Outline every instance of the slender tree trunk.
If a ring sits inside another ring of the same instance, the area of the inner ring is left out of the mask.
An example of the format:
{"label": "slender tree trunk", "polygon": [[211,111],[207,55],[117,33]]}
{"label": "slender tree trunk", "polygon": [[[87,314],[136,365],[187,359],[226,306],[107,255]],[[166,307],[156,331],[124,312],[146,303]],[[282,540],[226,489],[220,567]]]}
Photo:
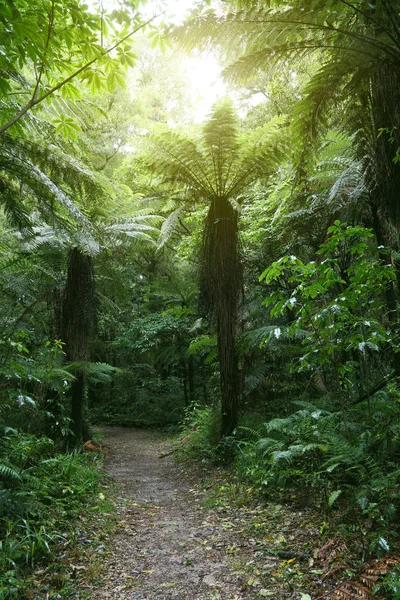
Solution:
{"label": "slender tree trunk", "polygon": [[208,400],[207,385],[205,381],[203,384],[203,401],[205,406],[209,405],[208,404]]}
{"label": "slender tree trunk", "polygon": [[83,439],[83,414],[85,391],[85,377],[83,371],[79,370],[74,372],[75,380],[71,387],[71,429],[75,437],[74,439],[79,442]]}
{"label": "slender tree trunk", "polygon": [[188,376],[189,394],[189,398],[190,402],[194,402],[195,398],[194,377],[194,361],[193,356],[189,356],[188,359]]}
{"label": "slender tree trunk", "polygon": [[189,406],[188,385],[188,377],[186,363],[184,359],[182,359],[181,364],[182,381],[183,385],[184,401],[185,406]]}

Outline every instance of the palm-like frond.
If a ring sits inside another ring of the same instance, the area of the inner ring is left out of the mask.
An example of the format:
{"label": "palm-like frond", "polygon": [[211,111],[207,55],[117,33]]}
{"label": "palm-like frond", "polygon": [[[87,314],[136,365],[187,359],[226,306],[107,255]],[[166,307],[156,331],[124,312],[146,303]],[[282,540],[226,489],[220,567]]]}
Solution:
{"label": "palm-like frond", "polygon": [[31,233],[24,242],[24,249],[28,251],[32,251],[40,249],[46,249],[44,256],[48,255],[52,252],[59,255],[59,253],[73,247],[79,248],[82,253],[89,256],[95,256],[100,253],[101,248],[100,244],[93,230],[89,231],[83,231],[79,230],[71,231],[67,229],[55,228],[42,224],[33,226]]}
{"label": "palm-like frond", "polygon": [[214,198],[225,198],[234,199],[248,186],[260,177],[268,177],[277,167],[282,158],[285,145],[284,118],[277,118],[259,128],[245,139],[240,138],[239,123],[232,104],[227,100],[215,106],[203,130],[203,135],[198,144],[174,132],[168,132],[154,139],[153,150],[149,167],[154,168],[154,163],[158,172],[162,173],[166,181],[182,184],[189,198],[196,200],[210,201]]}
{"label": "palm-like frond", "polygon": [[10,464],[0,463],[0,478],[2,479],[18,481],[21,478],[19,470],[13,465]]}
{"label": "palm-like frond", "polygon": [[70,374],[76,371],[83,371],[88,380],[89,383],[94,384],[103,384],[112,381],[114,375],[121,373],[121,369],[110,365],[106,363],[82,361],[69,363],[65,368],[66,372]]}
{"label": "palm-like frond", "polygon": [[182,206],[172,211],[162,224],[161,231],[158,241],[158,247],[161,249],[164,245],[168,243],[172,236],[176,234],[177,231],[180,226],[180,219],[182,211]]}
{"label": "palm-like frond", "polygon": [[[63,184],[70,166],[63,161],[46,164],[46,171],[53,170],[53,179],[37,165],[45,161],[39,145],[34,148],[32,144],[19,140],[3,134],[2,141],[2,150],[0,154],[0,173],[4,174],[2,178],[3,189],[2,200],[6,202],[6,210],[11,216],[13,222],[21,221],[21,216],[26,219],[27,215],[26,210],[22,208],[34,197],[37,208],[42,212],[53,210],[55,203],[62,207],[73,220],[83,224],[90,229],[90,223],[65,190]],[[84,186],[81,170],[77,179],[77,169],[73,168],[69,178],[69,190],[79,184],[81,193]],[[55,173],[55,165],[57,165],[57,173]],[[61,184],[56,183],[57,178]]]}
{"label": "palm-like frond", "polygon": [[115,243],[115,242],[123,240],[123,238],[129,238],[130,241],[141,242],[147,242],[153,245],[156,245],[156,240],[160,233],[160,229],[149,223],[159,222],[161,218],[154,215],[144,216],[135,217],[105,227],[104,232],[110,241]]}
{"label": "palm-like frond", "polygon": [[251,394],[255,390],[260,387],[263,382],[265,381],[266,375],[270,367],[266,364],[258,365],[246,374],[244,389],[244,395],[247,396]]}
{"label": "palm-like frond", "polygon": [[189,47],[199,44],[217,43],[224,45],[229,40],[235,39],[235,53],[241,57],[229,67],[228,74],[236,78],[248,74],[250,69],[265,68],[266,63],[277,63],[283,54],[287,60],[292,55],[303,55],[322,50],[344,54],[363,54],[373,62],[386,61],[398,69],[398,59],[400,43],[399,24],[399,5],[398,0],[391,2],[380,1],[375,10],[369,3],[362,0],[347,2],[335,0],[301,0],[294,5],[280,0],[275,0],[267,4],[261,0],[255,1],[248,0],[243,2],[230,2],[237,9],[225,15],[215,12],[208,12],[192,19],[187,25],[180,28],[176,34],[181,40],[185,33],[185,44]]}
{"label": "palm-like frond", "polygon": [[[299,165],[306,160],[319,137],[326,130],[332,113],[339,108],[342,127],[350,126],[349,120],[356,101],[364,115],[364,129],[368,111],[374,111],[371,144],[375,146],[373,157],[377,164],[376,136],[380,127],[392,127],[398,123],[400,64],[400,0],[380,0],[372,4],[364,0],[300,0],[296,2],[244,0],[230,3],[234,10],[226,14],[212,12],[194,17],[176,33],[179,38],[186,45],[220,44],[224,49],[231,47],[234,51],[226,51],[231,64],[223,72],[231,80],[242,81],[258,72],[270,72],[280,66],[314,55],[321,66],[311,77],[300,101],[296,103],[292,116],[294,128],[303,151],[298,158]],[[392,159],[398,145],[398,133],[391,149],[387,143],[379,151],[382,156],[391,154],[388,160]]]}

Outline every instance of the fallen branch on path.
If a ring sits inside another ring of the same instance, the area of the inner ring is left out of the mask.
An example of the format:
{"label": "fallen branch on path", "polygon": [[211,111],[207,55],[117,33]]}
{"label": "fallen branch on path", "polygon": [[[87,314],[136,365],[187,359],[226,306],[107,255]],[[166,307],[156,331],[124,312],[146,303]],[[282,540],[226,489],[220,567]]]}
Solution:
{"label": "fallen branch on path", "polygon": [[178,449],[174,449],[174,450],[168,452],[160,455],[158,457],[159,459],[164,458],[173,454],[176,452],[177,452]]}
{"label": "fallen branch on path", "polygon": [[287,550],[289,551],[280,551],[268,553],[270,554],[277,557],[287,559],[297,558],[302,559],[307,559],[311,557],[312,556],[308,553],[303,553]]}

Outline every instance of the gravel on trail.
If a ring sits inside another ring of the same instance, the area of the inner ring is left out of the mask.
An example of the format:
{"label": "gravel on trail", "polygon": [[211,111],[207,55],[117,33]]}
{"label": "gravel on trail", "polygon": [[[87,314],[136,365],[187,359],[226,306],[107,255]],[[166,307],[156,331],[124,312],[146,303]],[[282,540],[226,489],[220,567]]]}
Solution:
{"label": "gravel on trail", "polygon": [[201,502],[202,495],[187,475],[182,465],[178,465],[168,453],[172,446],[157,433],[140,429],[104,428],[105,443],[110,446],[110,453],[106,460],[106,471],[118,482],[120,498],[117,503],[118,517],[117,532],[111,542],[111,552],[105,559],[101,586],[93,592],[93,600],[117,599],[122,600],[166,600],[170,599],[213,600],[249,600],[257,597],[257,590],[247,586],[236,564],[239,560],[236,552],[240,551],[241,560],[252,558],[253,548],[232,530],[214,509],[202,507]]}

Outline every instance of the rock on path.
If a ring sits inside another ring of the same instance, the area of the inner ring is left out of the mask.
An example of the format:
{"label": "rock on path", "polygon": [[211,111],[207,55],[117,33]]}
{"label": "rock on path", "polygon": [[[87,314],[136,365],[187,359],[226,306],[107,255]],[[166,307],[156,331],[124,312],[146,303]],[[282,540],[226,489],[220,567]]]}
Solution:
{"label": "rock on path", "polygon": [[199,493],[192,489],[188,478],[171,456],[159,457],[170,449],[157,433],[141,430],[112,428],[104,430],[106,443],[110,444],[111,452],[106,462],[106,470],[118,483],[123,497],[120,502],[118,531],[112,543],[112,552],[106,560],[101,588],[93,593],[93,600],[117,599],[122,600],[165,600],[169,599],[214,600],[247,600],[256,597],[256,591],[248,587],[244,593],[239,572],[235,572],[235,565],[229,552],[235,542],[239,545],[244,541],[234,539],[234,533],[223,528],[215,512],[201,507]]}

